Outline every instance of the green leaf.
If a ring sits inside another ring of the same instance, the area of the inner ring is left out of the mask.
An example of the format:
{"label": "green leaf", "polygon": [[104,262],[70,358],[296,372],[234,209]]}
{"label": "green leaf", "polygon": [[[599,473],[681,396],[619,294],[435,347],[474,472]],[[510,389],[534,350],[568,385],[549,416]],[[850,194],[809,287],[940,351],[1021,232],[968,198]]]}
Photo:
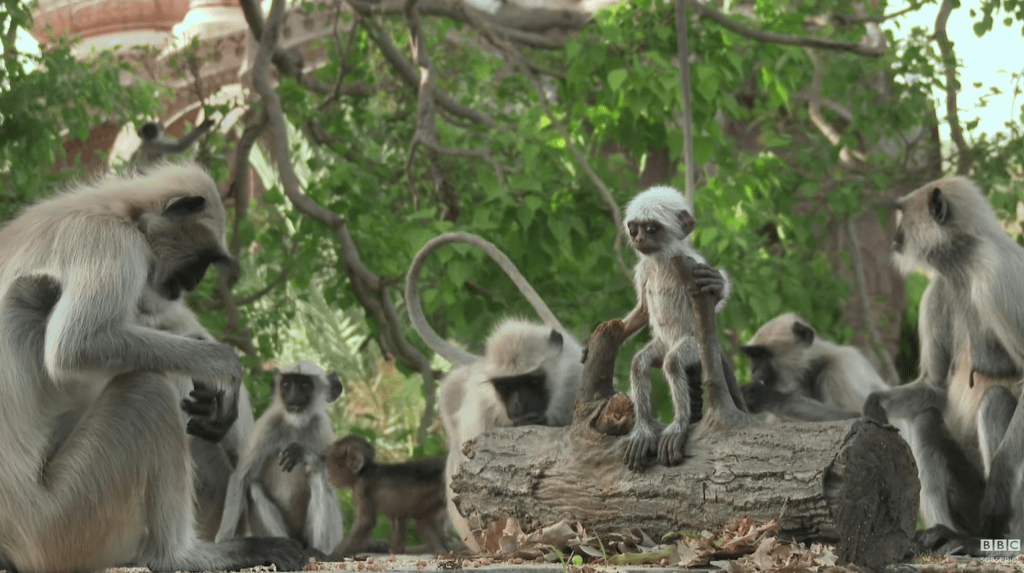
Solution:
{"label": "green leaf", "polygon": [[608,86],[614,91],[618,91],[627,77],[628,73],[625,69],[616,69],[608,73]]}

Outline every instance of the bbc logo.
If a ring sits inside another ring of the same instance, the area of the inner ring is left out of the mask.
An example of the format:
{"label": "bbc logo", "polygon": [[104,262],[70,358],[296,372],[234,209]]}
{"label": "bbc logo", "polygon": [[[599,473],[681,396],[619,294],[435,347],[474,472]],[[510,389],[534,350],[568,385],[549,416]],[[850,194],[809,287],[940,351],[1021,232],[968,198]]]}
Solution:
{"label": "bbc logo", "polygon": [[1021,543],[1020,539],[981,539],[981,551],[1021,551]]}

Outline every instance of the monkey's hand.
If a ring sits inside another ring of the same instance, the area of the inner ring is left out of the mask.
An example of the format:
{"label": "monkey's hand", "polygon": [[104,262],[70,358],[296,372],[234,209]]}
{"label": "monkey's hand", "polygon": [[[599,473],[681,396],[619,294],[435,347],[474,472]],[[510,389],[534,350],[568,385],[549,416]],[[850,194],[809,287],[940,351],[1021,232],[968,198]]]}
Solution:
{"label": "monkey's hand", "polygon": [[512,419],[513,426],[536,425],[546,425],[546,417],[544,412],[527,412]]}
{"label": "monkey's hand", "polygon": [[300,463],[307,464],[307,449],[297,442],[293,442],[283,450],[280,454],[279,464],[284,472],[291,472],[294,467]]}
{"label": "monkey's hand", "polygon": [[704,263],[699,263],[694,269],[694,282],[700,289],[702,293],[707,293],[713,295],[716,304],[725,298],[727,287],[727,283],[722,273],[716,269]]}
{"label": "monkey's hand", "polygon": [[187,425],[187,433],[214,443],[220,442],[229,430],[237,417],[237,399],[231,404],[225,404],[225,392],[214,388],[202,382],[193,380],[193,390],[189,393],[189,397],[182,400],[181,407],[190,418]]}
{"label": "monkey's hand", "polygon": [[882,404],[882,399],[884,391],[870,393],[864,404],[863,411],[864,417],[871,419],[883,424],[889,424],[888,414]]}
{"label": "monkey's hand", "polygon": [[640,423],[636,423],[627,438],[624,460],[629,469],[635,471],[642,471],[646,466],[645,462],[649,455],[654,453],[658,445],[658,437],[650,426],[646,426]]}
{"label": "monkey's hand", "polygon": [[684,458],[685,448],[688,435],[688,421],[676,419],[662,431],[658,448],[658,459],[659,463],[667,467],[681,464]]}
{"label": "monkey's hand", "polygon": [[777,391],[767,386],[762,382],[750,382],[740,388],[750,413],[756,413],[764,411],[770,405],[777,402],[781,394]]}

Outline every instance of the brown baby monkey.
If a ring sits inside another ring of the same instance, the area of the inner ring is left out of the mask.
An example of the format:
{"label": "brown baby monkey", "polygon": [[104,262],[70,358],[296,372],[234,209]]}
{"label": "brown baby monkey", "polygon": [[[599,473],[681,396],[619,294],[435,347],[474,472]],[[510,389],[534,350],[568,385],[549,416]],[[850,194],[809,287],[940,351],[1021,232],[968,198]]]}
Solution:
{"label": "brown baby monkey", "polygon": [[397,554],[405,551],[406,521],[410,518],[415,519],[419,535],[429,552],[436,555],[448,553],[442,528],[445,511],[444,459],[420,459],[399,463],[377,463],[373,445],[363,437],[350,435],[335,442],[324,451],[322,457],[327,469],[328,481],[335,488],[352,488],[355,518],[351,529],[333,554],[335,559],[364,550],[370,534],[375,526],[378,512],[388,517],[391,525],[390,552]]}

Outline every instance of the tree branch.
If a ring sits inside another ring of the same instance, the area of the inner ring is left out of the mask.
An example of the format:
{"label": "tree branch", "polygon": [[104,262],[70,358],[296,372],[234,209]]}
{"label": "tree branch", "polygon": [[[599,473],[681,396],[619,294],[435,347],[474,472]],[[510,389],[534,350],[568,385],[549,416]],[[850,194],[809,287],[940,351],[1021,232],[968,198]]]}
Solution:
{"label": "tree branch", "polygon": [[785,35],[750,28],[739,23],[723,13],[708,5],[695,0],[687,0],[701,16],[711,19],[726,28],[742,36],[759,41],[787,45],[802,46],[820,49],[849,52],[868,57],[882,57],[887,51],[885,47],[873,45],[863,42],[850,42],[831,40],[821,38]]}
{"label": "tree branch", "polygon": [[421,421],[420,444],[426,436],[422,428],[429,427],[433,416],[434,376],[425,357],[402,337],[398,316],[391,304],[384,282],[365,267],[360,259],[358,250],[349,233],[346,219],[324,208],[303,192],[290,160],[287,127],[280,100],[269,80],[269,63],[276,50],[277,35],[284,18],[286,0],[273,0],[270,15],[263,30],[252,71],[253,85],[262,98],[272,128],[271,151],[277,167],[285,195],[299,211],[330,228],[340,244],[347,277],[360,302],[381,330],[380,342],[384,351],[394,354],[397,360],[419,372],[423,378],[427,407]]}
{"label": "tree branch", "polygon": [[956,76],[956,60],[952,45],[947,36],[946,25],[953,6],[952,0],[943,0],[936,18],[934,35],[942,56],[945,78],[947,120],[949,125],[951,137],[958,151],[957,164],[957,175],[968,175],[973,162],[971,151],[964,137],[958,115],[957,102],[958,84]]}
{"label": "tree branch", "polygon": [[900,379],[892,358],[885,350],[885,345],[878,331],[868,296],[868,290],[865,277],[863,261],[861,256],[859,236],[853,218],[846,221],[846,229],[850,242],[850,255],[853,268],[857,297],[872,346],[883,365],[886,377],[890,384],[897,385]]}
{"label": "tree branch", "polygon": [[679,61],[682,104],[684,143],[685,187],[685,195],[693,209],[694,203],[696,172],[696,167],[693,150],[693,128],[688,39],[688,19],[686,9],[687,0],[676,0],[677,54]]}
{"label": "tree branch", "polygon": [[623,229],[621,217],[621,212],[610,191],[593,169],[586,157],[572,140],[562,122],[557,118],[552,109],[539,79],[533,72],[517,48],[506,40],[491,36],[491,41],[504,50],[519,69],[529,80],[546,114],[565,142],[568,148],[580,166],[597,189],[607,209],[611,214],[616,230],[616,234],[613,249],[616,261],[622,274],[627,277],[632,277],[632,273],[626,265],[622,257],[621,249]]}

